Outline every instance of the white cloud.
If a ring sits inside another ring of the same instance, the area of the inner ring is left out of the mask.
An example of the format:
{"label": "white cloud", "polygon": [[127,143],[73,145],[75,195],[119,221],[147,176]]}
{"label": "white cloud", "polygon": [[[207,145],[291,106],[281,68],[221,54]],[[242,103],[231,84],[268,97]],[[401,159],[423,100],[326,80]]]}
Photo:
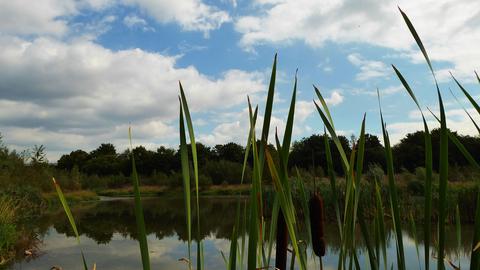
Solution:
{"label": "white cloud", "polygon": [[126,4],[135,5],[141,8],[146,13],[158,21],[162,23],[177,22],[184,30],[191,31],[203,31],[207,36],[209,31],[217,29],[224,23],[230,21],[230,17],[228,13],[213,6],[205,4],[200,0],[185,0],[179,1],[157,0],[123,0]]}
{"label": "white cloud", "polygon": [[[407,134],[418,131],[423,129],[423,123],[421,120],[421,116],[417,109],[408,113],[409,119],[416,119],[416,121],[398,122],[386,125],[393,145],[397,143]],[[465,135],[478,136],[478,132],[473,124],[463,109],[452,109],[446,111],[447,123],[448,128],[461,134]],[[426,117],[430,130],[439,127],[439,123],[428,111]],[[474,109],[468,109],[469,112],[478,124],[480,121],[480,117]],[[435,115],[439,115],[439,111],[434,111]]]}
{"label": "white cloud", "polygon": [[325,102],[329,105],[331,106],[335,106],[343,102],[344,98],[342,94],[337,90],[335,90],[331,92],[330,97],[325,98]]}
{"label": "white cloud", "polygon": [[[225,11],[221,10],[214,6],[207,4],[200,0],[185,0],[179,1],[157,0],[42,0],[30,1],[28,0],[18,0],[14,1],[0,1],[0,33],[20,35],[47,35],[62,36],[68,33],[70,29],[69,20],[74,16],[79,14],[85,10],[89,11],[93,10],[96,11],[117,5],[135,6],[156,20],[161,23],[176,23],[180,25],[183,30],[192,31],[200,31],[207,35],[209,31],[217,29],[224,23],[230,21],[230,15]],[[126,23],[135,24],[142,23],[141,18],[130,17]]]}
{"label": "white cloud", "polygon": [[148,25],[147,21],[137,16],[132,14],[124,17],[123,22],[128,28],[133,29],[140,29],[145,32],[149,32],[150,31],[155,32],[155,29],[152,27]]}
{"label": "white cloud", "polygon": [[348,54],[347,58],[349,62],[356,66],[360,69],[360,72],[356,75],[356,79],[362,81],[368,80],[374,78],[382,77],[386,77],[390,70],[383,62],[379,61],[374,61],[366,59],[358,53]]}
{"label": "white cloud", "polygon": [[138,141],[154,143],[162,140],[167,141],[176,137],[175,130],[178,111],[178,80],[182,81],[192,112],[223,110],[244,102],[246,94],[255,96],[265,89],[263,72],[247,72],[235,69],[227,70],[217,78],[206,77],[193,66],[182,68],[176,67],[177,58],[135,49],[112,51],[87,40],[79,40],[68,43],[46,38],[40,38],[30,41],[8,36],[0,36],[0,106],[0,124],[6,143],[18,146],[29,146],[33,143],[44,143],[48,149],[56,150],[61,148],[65,151],[79,148],[90,149],[103,141],[111,141],[119,145],[126,144],[127,123],[131,122]]}
{"label": "white cloud", "polygon": [[72,15],[77,13],[77,9],[74,1],[70,0],[40,0],[36,1],[22,0],[17,0],[15,1],[1,1],[0,6],[0,32],[14,34],[30,35],[31,34],[41,34],[62,35],[68,31],[67,21],[61,17],[65,16]]}
{"label": "white cloud", "polygon": [[407,13],[415,26],[433,60],[452,62],[454,73],[460,76],[472,78],[473,70],[478,68],[478,61],[480,54],[477,45],[480,38],[480,30],[477,26],[480,21],[480,1],[460,0],[454,3],[448,0],[432,1],[414,1],[402,0],[398,1],[354,0],[335,0],[319,2],[315,0],[295,0],[263,1],[257,0],[256,4],[260,11],[257,15],[249,15],[238,18],[235,22],[235,29],[242,34],[240,45],[247,50],[252,50],[255,46],[266,43],[283,44],[295,41],[301,41],[313,47],[321,47],[328,41],[339,43],[363,43],[395,49],[400,53],[408,56],[415,62],[423,61],[422,56],[414,45],[414,41],[397,8],[398,4]]}
{"label": "white cloud", "polygon": [[143,19],[135,15],[129,15],[124,17],[123,22],[127,27],[132,28],[136,26],[146,26],[147,24],[147,22]]}

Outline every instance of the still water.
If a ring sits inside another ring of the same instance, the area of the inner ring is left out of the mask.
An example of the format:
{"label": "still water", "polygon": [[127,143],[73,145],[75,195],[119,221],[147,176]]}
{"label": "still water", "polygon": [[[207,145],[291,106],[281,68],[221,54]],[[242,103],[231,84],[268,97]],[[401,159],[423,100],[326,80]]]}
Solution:
{"label": "still water", "polygon": [[[114,270],[141,269],[141,261],[136,234],[135,219],[132,199],[110,199],[97,202],[79,205],[72,209],[81,238],[81,244],[78,246],[64,213],[60,210],[42,217],[33,224],[39,235],[38,251],[33,256],[17,260],[9,269],[39,270],[59,266],[66,270],[82,269],[80,250],[83,250],[89,266],[96,262],[97,270],[110,269]],[[187,257],[187,237],[185,226],[184,204],[182,198],[145,198],[143,201],[152,269],[188,269],[186,263],[179,259]],[[204,241],[205,269],[226,269],[221,253],[229,254],[229,239],[235,218],[236,200],[232,198],[213,197],[201,199],[201,236]],[[457,242],[453,227],[447,231],[447,253],[450,260],[464,269],[468,269],[473,226],[462,226],[462,245],[460,250],[456,250]],[[326,227],[327,254],[323,259],[324,269],[336,269],[339,247],[338,234],[335,224]],[[404,231],[404,239],[407,269],[420,269],[412,232]],[[387,235],[387,245],[388,269],[392,265],[396,267],[395,239],[392,230]],[[362,269],[369,269],[367,255],[363,244],[359,242],[359,258]],[[319,269],[318,263],[309,255],[308,261],[309,269]],[[423,243],[419,244],[420,259],[423,263]],[[431,258],[431,269],[436,269],[436,260]],[[422,241],[423,233],[419,230],[416,236]],[[193,253],[196,245],[192,245]]]}

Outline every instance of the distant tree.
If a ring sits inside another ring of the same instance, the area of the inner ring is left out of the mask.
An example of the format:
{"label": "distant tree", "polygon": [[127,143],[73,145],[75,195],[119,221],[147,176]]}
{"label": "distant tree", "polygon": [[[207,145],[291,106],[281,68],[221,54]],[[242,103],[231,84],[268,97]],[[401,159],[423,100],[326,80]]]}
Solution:
{"label": "distant tree", "polygon": [[61,156],[59,160],[57,162],[57,168],[62,169],[68,170],[68,171],[72,170],[75,165],[78,166],[79,171],[82,171],[86,163],[90,157],[90,155],[86,152],[82,150],[76,150],[71,152],[69,153],[71,154],[66,154]]}
{"label": "distant tree", "polygon": [[[424,131],[418,131],[416,132],[407,134],[398,144],[393,147],[393,153],[396,169],[400,169],[404,168],[410,171],[414,171],[418,167],[425,167],[424,142]],[[455,132],[451,132],[466,148],[476,160],[480,162],[480,138],[476,137],[460,135]],[[450,165],[461,166],[459,167],[470,165],[463,155],[458,149],[455,144],[449,140],[448,160]],[[440,129],[435,129],[431,131],[433,160],[433,169],[438,171],[439,162],[438,157],[439,153],[440,137]]]}
{"label": "distant tree", "polygon": [[364,170],[367,169],[375,164],[377,164],[382,167],[383,170],[386,170],[386,165],[384,148],[379,139],[376,135],[368,134],[369,133],[365,134],[365,142],[364,165]]}
{"label": "distant tree", "polygon": [[93,150],[90,154],[90,159],[86,163],[83,169],[87,174],[103,176],[108,175],[113,175],[118,174],[121,170],[121,165],[120,161],[117,156],[116,150],[113,144],[109,143],[102,143],[97,149]]}
{"label": "distant tree", "polygon": [[215,146],[214,149],[214,153],[218,160],[227,160],[229,161],[243,163],[245,150],[244,149],[241,145],[231,142],[226,144],[220,145],[220,144]]}
{"label": "distant tree", "polygon": [[[289,165],[312,170],[313,167],[322,167],[324,171],[327,171],[324,137],[326,135],[319,135],[315,134],[293,143],[291,152]],[[343,175],[343,169],[340,158],[340,154],[337,149],[331,138],[328,138],[333,161],[334,169],[337,174]],[[339,140],[347,156],[351,152],[349,140],[344,136],[338,136]]]}
{"label": "distant tree", "polygon": [[30,157],[31,163],[34,165],[47,163],[48,161],[46,157],[45,148],[43,145],[37,146],[39,145],[34,145],[34,147],[32,149]]}
{"label": "distant tree", "polygon": [[116,150],[114,145],[110,143],[102,143],[97,149],[93,150],[90,154],[92,158],[95,158],[100,156],[109,155],[117,155]]}
{"label": "distant tree", "polygon": [[[199,165],[199,166],[203,166],[206,164],[207,160],[210,160],[214,158],[214,153],[210,147],[204,145],[204,144],[198,142],[196,143],[197,157],[197,161]],[[188,144],[187,147],[189,150],[189,157],[190,161],[192,159],[191,144]]]}
{"label": "distant tree", "polygon": [[167,148],[163,146],[162,146],[158,148],[157,149],[154,155],[155,167],[156,171],[158,172],[162,172],[168,174],[172,173],[174,171],[178,171],[180,168],[180,161],[179,156],[176,155],[176,151],[173,149]]}
{"label": "distant tree", "polygon": [[133,154],[135,158],[136,168],[139,174],[144,175],[151,175],[155,169],[155,160],[154,158],[155,152],[148,150],[144,147],[142,146],[138,146],[132,150]]}

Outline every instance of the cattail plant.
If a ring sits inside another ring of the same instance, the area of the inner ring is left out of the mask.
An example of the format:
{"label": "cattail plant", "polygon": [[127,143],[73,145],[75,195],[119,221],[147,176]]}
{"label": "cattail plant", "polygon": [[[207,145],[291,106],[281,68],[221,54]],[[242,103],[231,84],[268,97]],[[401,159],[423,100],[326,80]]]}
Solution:
{"label": "cattail plant", "polygon": [[313,250],[316,255],[320,257],[324,256],[326,251],[326,246],[324,238],[324,209],[323,200],[321,196],[316,192],[312,196],[309,201],[309,207],[311,227],[312,240],[312,244]]}

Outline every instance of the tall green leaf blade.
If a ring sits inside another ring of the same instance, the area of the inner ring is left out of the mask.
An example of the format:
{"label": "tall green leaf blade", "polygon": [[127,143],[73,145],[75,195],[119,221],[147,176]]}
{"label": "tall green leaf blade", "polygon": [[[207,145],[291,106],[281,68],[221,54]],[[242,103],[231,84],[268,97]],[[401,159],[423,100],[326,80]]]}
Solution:
{"label": "tall green leaf blade", "polygon": [[452,89],[448,89],[450,90],[450,92],[460,106],[462,106],[462,107],[464,111],[467,115],[471,121],[474,125],[478,133],[480,134],[480,128],[475,121],[471,115],[466,109],[460,102],[456,96],[455,96],[451,90]]}
{"label": "tall green leaf blade", "polygon": [[370,268],[373,270],[378,270],[377,263],[377,259],[375,256],[374,250],[371,241],[368,230],[367,225],[365,221],[365,217],[363,213],[363,209],[360,205],[359,210],[359,221],[361,232],[363,236],[367,250],[368,255],[370,264]]}
{"label": "tall green leaf blade", "polygon": [[387,168],[388,183],[390,199],[391,208],[393,216],[393,221],[396,234],[397,252],[397,259],[398,269],[405,270],[405,260],[404,249],[401,226],[400,217],[400,213],[397,193],[394,178],[394,172],[392,152],[389,136],[383,118],[383,114],[381,109],[380,100],[380,96],[377,89],[378,101],[379,99],[380,114],[384,143]]}
{"label": "tall green leaf blade", "polygon": [[333,163],[332,156],[330,148],[330,144],[325,130],[324,133],[324,139],[325,151],[327,163],[327,170],[329,177],[331,190],[332,194],[332,198],[334,205],[338,226],[339,228],[340,238],[342,238],[342,226],[341,224],[343,223],[341,218],[338,197],[338,193],[336,185],[336,179],[335,172],[333,168]]}
{"label": "tall green leaf blade", "polygon": [[[56,191],[60,201],[69,221],[71,227],[74,232],[76,239],[78,245],[80,245],[80,239],[78,231],[72,214],[65,197],[61,189],[61,188],[54,178],[52,178]],[[84,256],[83,251],[81,251],[82,261],[84,268],[84,270],[88,270],[88,267]]]}
{"label": "tall green leaf blade", "polygon": [[263,173],[264,164],[265,158],[265,147],[268,142],[268,138],[272,112],[274,96],[275,88],[276,74],[277,58],[277,54],[275,54],[272,69],[269,85],[266,104],[263,121],[263,125],[261,137],[261,143],[259,149],[258,155],[259,155],[260,172]]}
{"label": "tall green leaf blade", "polygon": [[441,94],[437,90],[440,108],[440,118],[441,122],[440,131],[440,146],[439,169],[439,204],[438,208],[439,214],[439,247],[438,254],[437,269],[441,270],[445,269],[444,263],[445,253],[445,229],[447,202],[446,193],[447,195],[448,175],[448,133],[446,122],[446,117],[442,99]]}
{"label": "tall green leaf blade", "polygon": [[186,139],[185,127],[184,123],[183,110],[181,101],[179,99],[180,103],[179,128],[180,136],[180,152],[182,173],[184,194],[184,199],[186,220],[188,243],[188,253],[189,265],[191,269],[191,244],[192,240],[191,233],[191,204],[190,181],[190,174],[188,154]]}
{"label": "tall green leaf blade", "polygon": [[[377,179],[375,179],[375,191],[376,211],[377,215],[376,215],[378,226],[378,230],[380,235],[379,240],[380,238],[380,243],[382,250],[384,265],[384,269],[387,270],[387,262],[386,241],[386,236],[384,218],[384,211],[381,194],[380,187],[378,183]],[[378,259],[379,261],[379,256]]]}
{"label": "tall green leaf blade", "polygon": [[295,76],[294,88],[293,91],[287,120],[283,139],[282,149],[282,153],[281,153],[285,167],[288,167],[288,155],[289,155],[291,139],[292,135],[294,118],[295,108],[296,97],[297,87],[297,76]]}
{"label": "tall green leaf blade", "polygon": [[197,238],[198,238],[197,243],[197,270],[201,270],[204,269],[204,264],[203,262],[201,237],[200,228],[200,217],[199,194],[199,179],[198,164],[196,144],[193,125],[184,91],[181,83],[179,82],[180,93],[181,95],[181,100],[184,110],[185,119],[187,124],[190,141],[192,154],[192,161],[194,169],[195,188],[196,198],[196,204]]}
{"label": "tall green leaf blade", "polygon": [[276,168],[270,153],[266,149],[265,153],[267,164],[271,174],[275,189],[277,193],[281,210],[284,215],[288,231],[295,254],[299,258],[300,262],[300,269],[306,270],[306,263],[305,259],[300,251],[298,244],[297,237],[297,233],[295,227],[296,222],[293,207],[295,207],[291,203],[291,199],[287,198],[292,195],[287,193],[282,183],[286,181],[280,180],[279,175]]}
{"label": "tall green leaf blade", "polygon": [[431,233],[431,222],[432,200],[432,180],[433,168],[432,145],[431,136],[425,117],[418,101],[413,91],[404,77],[398,69],[393,65],[392,66],[397,76],[402,83],[407,92],[415,103],[422,116],[424,127],[425,160],[426,177],[425,178],[425,190],[424,194],[425,199],[424,212],[424,241],[426,244],[424,245],[425,265],[425,269],[429,270],[430,243]]}
{"label": "tall green leaf blade", "polygon": [[475,214],[474,228],[474,232],[472,244],[472,248],[470,266],[470,270],[475,270],[480,269],[480,248],[477,247],[480,243],[480,186],[478,186],[477,189],[477,200]]}
{"label": "tall green leaf blade", "polygon": [[235,223],[233,228],[231,240],[230,251],[228,262],[228,266],[227,269],[230,270],[236,270],[237,255],[237,251],[238,241],[237,243],[238,236],[238,232],[240,221],[240,203],[239,201],[237,202]]}
{"label": "tall green leaf blade", "polygon": [[432,65],[426,50],[417,32],[407,15],[399,8],[399,10],[411,33],[415,40],[423,55],[426,60],[426,61],[435,80],[436,82],[436,80]]}
{"label": "tall green leaf blade", "polygon": [[322,110],[320,108],[316,102],[314,102],[315,105],[320,116],[321,117],[324,124],[336,146],[340,154],[343,163],[342,164],[344,168],[346,174],[350,171],[349,162],[347,158],[344,150],[337,136],[334,128],[329,121]]}
{"label": "tall green leaf blade", "polygon": [[132,166],[132,179],[134,191],[135,211],[136,222],[138,233],[138,238],[139,242],[142,261],[143,269],[148,270],[150,269],[150,263],[148,247],[143,210],[139,186],[139,180],[136,168],[134,155],[133,154],[132,139],[131,130],[129,127],[129,138],[130,142]]}
{"label": "tall green leaf blade", "polygon": [[458,81],[453,75],[451,75],[454,80],[455,81],[457,85],[461,90],[479,114],[480,114],[480,107],[473,97],[469,94],[469,93]]}

